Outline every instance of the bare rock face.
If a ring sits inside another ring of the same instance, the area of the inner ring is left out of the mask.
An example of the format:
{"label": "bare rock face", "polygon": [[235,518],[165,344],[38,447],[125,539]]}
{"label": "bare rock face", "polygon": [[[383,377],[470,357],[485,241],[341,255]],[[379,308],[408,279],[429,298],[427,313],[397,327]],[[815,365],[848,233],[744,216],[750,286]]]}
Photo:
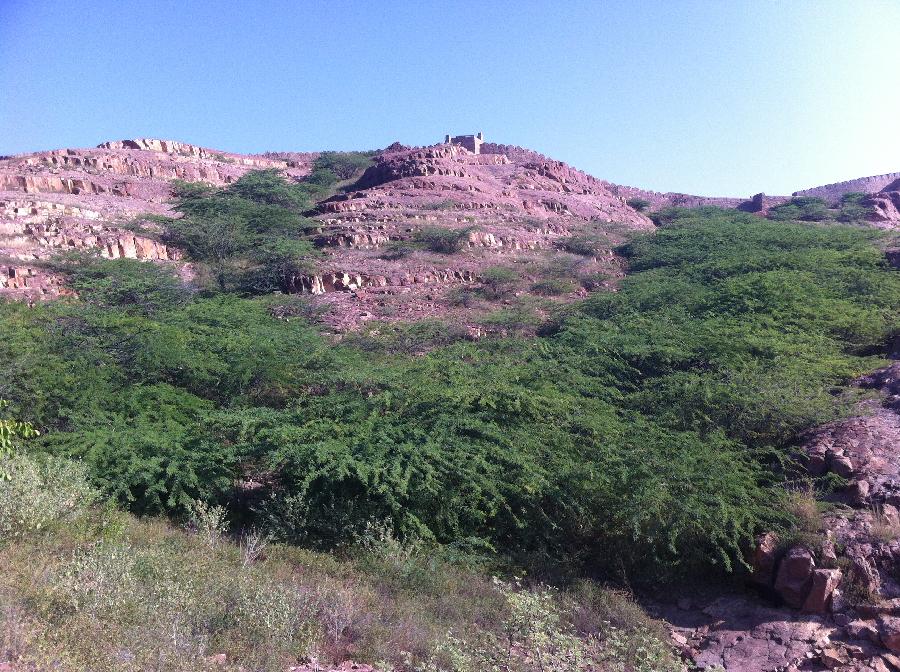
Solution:
{"label": "bare rock face", "polygon": [[110,258],[126,258],[175,263],[182,255],[150,237],[135,235],[122,226],[147,215],[172,215],[170,180],[202,181],[218,186],[227,185],[251,169],[275,168],[298,178],[308,174],[314,155],[293,155],[289,158],[236,155],[169,140],[139,139],[105,143],[94,149],[64,149],[0,158],[0,254],[5,260],[0,266],[0,295],[32,299],[51,298],[65,292],[59,281],[38,263],[61,251],[83,249]]}
{"label": "bare rock face", "polygon": [[893,228],[900,227],[900,190],[895,189],[890,191],[884,191],[873,194],[862,201],[862,205],[870,208],[871,212],[869,218],[872,223],[884,228]]}

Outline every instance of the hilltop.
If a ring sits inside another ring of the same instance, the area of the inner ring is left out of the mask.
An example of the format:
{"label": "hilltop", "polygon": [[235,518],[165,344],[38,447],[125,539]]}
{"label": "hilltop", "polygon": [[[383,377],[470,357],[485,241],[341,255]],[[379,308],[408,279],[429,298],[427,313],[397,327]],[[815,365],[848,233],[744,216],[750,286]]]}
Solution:
{"label": "hilltop", "polygon": [[[529,306],[539,315],[595,290],[614,286],[624,271],[613,249],[634,234],[655,229],[647,213],[670,207],[716,206],[766,214],[771,208],[789,201],[790,197],[719,198],[655,192],[613,184],[521,147],[484,142],[474,151],[456,143],[417,148],[395,145],[366,155],[331,188],[314,193],[305,214],[311,221],[304,234],[319,253],[308,255],[307,273],[298,273],[286,291],[313,296],[325,322],[343,331],[373,320],[409,320],[451,315],[475,335],[501,329],[483,319],[492,309],[480,300],[487,273],[488,284],[503,283],[506,304],[534,299]],[[85,249],[103,257],[145,259],[176,266],[184,277],[192,277],[191,260],[165,236],[165,218],[179,217],[175,185],[186,182],[225,188],[253,171],[274,171],[295,184],[309,182],[323,153],[272,152],[245,156],[169,140],[139,139],[103,143],[92,149],[62,149],[0,159],[0,292],[35,300],[71,291],[46,262],[61,252]],[[886,175],[796,193],[837,199],[847,191],[865,191],[872,224],[894,227],[900,220],[898,181]]]}

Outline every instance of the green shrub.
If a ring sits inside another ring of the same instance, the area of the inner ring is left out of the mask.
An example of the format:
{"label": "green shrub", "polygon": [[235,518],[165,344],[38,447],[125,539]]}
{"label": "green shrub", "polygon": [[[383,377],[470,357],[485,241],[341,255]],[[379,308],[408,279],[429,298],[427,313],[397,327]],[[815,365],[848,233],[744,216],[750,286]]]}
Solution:
{"label": "green shrub", "polygon": [[531,286],[531,292],[544,296],[557,296],[570,293],[574,290],[574,284],[571,280],[553,279],[548,279],[535,282]]}
{"label": "green shrub", "polygon": [[608,273],[600,272],[592,273],[579,274],[578,281],[587,291],[594,291],[605,287],[611,278]]}
{"label": "green shrub", "polygon": [[275,169],[249,171],[226,188],[223,193],[227,196],[235,196],[262,205],[274,206],[294,210],[303,210],[309,207],[310,203],[308,195],[300,185],[290,182]]}
{"label": "green shrub", "polygon": [[176,307],[187,302],[191,292],[169,267],[131,259],[105,260],[82,254],[63,257],[54,261],[53,269],[66,276],[68,286],[77,292],[80,299],[100,308],[119,310],[128,313],[151,315],[159,311]]}
{"label": "green shrub", "polygon": [[443,227],[430,226],[422,228],[416,235],[416,241],[419,242],[430,251],[442,254],[453,254],[460,251],[473,227],[468,227],[460,229],[451,229]]}
{"label": "green shrub", "polygon": [[365,328],[346,337],[344,343],[363,350],[395,353],[416,354],[457,342],[466,338],[467,332],[463,326],[434,318],[427,318],[411,323],[386,323],[380,322],[367,324]]}
{"label": "green shrub", "polygon": [[573,236],[561,239],[557,243],[560,248],[570,253],[588,257],[594,257],[602,251],[608,250],[610,246],[608,241],[592,235],[583,234]]}
{"label": "green shrub", "polygon": [[446,295],[447,302],[452,306],[465,307],[471,307],[474,303],[476,299],[475,291],[469,287],[460,287],[449,290]]}
{"label": "green shrub", "polygon": [[236,275],[235,280],[237,288],[250,295],[257,295],[275,292],[296,292],[299,278],[314,271],[313,257],[315,253],[312,244],[306,240],[274,239],[261,244],[248,255],[249,266]]}
{"label": "green shrub", "polygon": [[178,199],[187,199],[204,198],[209,196],[215,191],[215,187],[205,182],[190,182],[178,179],[174,179],[169,183],[173,194]]}
{"label": "green shrub", "polygon": [[84,301],[24,305],[0,303],[0,362],[4,384],[18,393],[11,414],[42,429],[33,450],[83,458],[95,486],[138,513],[184,516],[194,500],[228,507],[229,520],[317,548],[345,547],[374,524],[389,529],[396,540],[505,550],[521,561],[578,568],[589,557],[593,573],[643,586],[681,575],[740,567],[746,546],[760,529],[792,529],[781,482],[791,472],[790,447],[802,430],[848,411],[848,380],[879,365],[889,340],[900,330],[900,277],[884,262],[881,233],[868,229],[769,221],[737,211],[670,209],[656,234],[638,237],[619,249],[631,268],[616,292],[598,293],[571,307],[535,338],[546,305],[522,299],[482,320],[490,331],[508,336],[469,342],[447,324],[376,325],[335,345],[281,299],[192,294],[182,304],[161,302],[149,313]]}
{"label": "green shrub", "polygon": [[18,539],[46,530],[49,526],[84,515],[86,508],[98,498],[95,490],[88,484],[84,465],[53,457],[39,459],[24,455],[17,455],[0,460],[0,465],[8,477],[0,480],[0,539]]}
{"label": "green shrub", "polygon": [[349,180],[360,175],[367,168],[373,164],[371,153],[363,152],[338,152],[331,151],[322,153],[314,162],[313,167],[314,171],[323,170],[329,171],[338,180]]}
{"label": "green shrub", "polygon": [[482,293],[487,297],[491,299],[497,299],[502,298],[511,294],[520,280],[519,276],[514,269],[504,266],[493,266],[485,269],[480,273],[479,278],[482,284]]}
{"label": "green shrub", "polygon": [[396,261],[406,257],[413,253],[418,249],[417,245],[407,241],[389,241],[384,247],[379,256],[380,258],[391,261]]}
{"label": "green shrub", "polygon": [[541,318],[532,307],[525,305],[519,305],[497,310],[490,313],[481,318],[481,324],[487,327],[509,333],[527,332],[539,326],[542,322]]}
{"label": "green shrub", "polygon": [[839,204],[839,214],[837,218],[840,222],[851,224],[858,224],[866,222],[871,212],[871,208],[862,204],[868,195],[861,192],[851,192],[843,195]]}
{"label": "green shrub", "polygon": [[834,214],[827,206],[825,200],[818,197],[794,197],[788,202],[769,209],[768,218],[778,221],[800,220],[805,221],[824,221],[836,218]]}
{"label": "green shrub", "polygon": [[640,212],[645,212],[651,205],[650,201],[640,198],[631,198],[626,200],[626,204],[630,207]]}
{"label": "green shrub", "polygon": [[315,226],[299,213],[310,205],[309,192],[302,184],[290,183],[274,170],[248,172],[224,190],[183,190],[175,208],[183,215],[167,223],[164,238],[167,242],[185,251],[191,260],[205,264],[219,291],[235,291],[251,293],[266,293],[276,289],[287,291],[291,289],[293,277],[304,271],[313,255],[313,247],[304,237]]}
{"label": "green shrub", "polygon": [[422,205],[422,210],[452,210],[458,207],[457,202],[451,199],[445,199],[440,201],[428,203]]}
{"label": "green shrub", "polygon": [[[11,418],[0,418],[0,482],[7,480],[11,477],[8,467],[7,461],[12,458],[22,442],[35,437],[39,434],[30,423],[21,421]],[[9,405],[8,401],[0,399],[0,408],[5,408]]]}

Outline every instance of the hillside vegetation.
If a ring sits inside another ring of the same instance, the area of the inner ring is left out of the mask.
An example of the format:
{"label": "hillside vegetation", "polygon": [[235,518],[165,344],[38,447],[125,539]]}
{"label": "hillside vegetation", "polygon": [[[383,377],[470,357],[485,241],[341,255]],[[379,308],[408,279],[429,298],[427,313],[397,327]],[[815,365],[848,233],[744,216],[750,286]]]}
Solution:
{"label": "hillside vegetation", "polygon": [[[336,341],[317,324],[315,311],[303,298],[280,293],[295,264],[314,252],[305,239],[304,195],[269,174],[255,173],[214,194],[181,187],[182,219],[166,222],[166,233],[191,253],[198,279],[187,285],[164,265],[73,256],[58,265],[79,297],[31,306],[13,302],[0,304],[0,397],[6,398],[0,496],[3,655],[28,669],[118,670],[282,669],[305,660],[369,662],[384,670],[678,669],[656,625],[625,597],[598,584],[646,588],[674,580],[744,571],[745,552],[760,529],[801,535],[804,521],[793,520],[785,486],[797,478],[790,449],[798,432],[846,412],[856,395],[847,382],[878,365],[898,331],[900,277],[886,265],[878,232],[835,224],[771,222],[746,214],[709,208],[661,212],[661,228],[620,248],[631,269],[617,289],[559,309],[534,338],[467,339],[465,330],[436,320],[376,326]],[[485,291],[504,291],[502,268],[485,279]],[[273,249],[290,253],[271,264]]]}
{"label": "hillside vegetation", "polygon": [[0,305],[0,357],[4,396],[12,401],[11,413],[42,431],[29,450],[81,460],[95,486],[135,514],[185,517],[194,499],[226,507],[237,528],[256,526],[284,542],[321,550],[344,547],[374,524],[401,541],[445,545],[481,553],[499,552],[524,565],[546,567],[560,563],[634,585],[685,573],[738,568],[753,532],[792,525],[777,503],[791,474],[787,451],[796,432],[841,413],[844,383],[874,366],[897,327],[900,281],[883,259],[873,231],[843,227],[769,222],[737,212],[709,210],[672,212],[666,227],[623,248],[633,273],[615,293],[600,293],[560,314],[537,338],[448,342],[453,331],[411,325],[335,345],[318,331],[303,300],[278,294],[247,298],[209,286],[202,292],[187,290],[161,267],[125,260],[72,265],[68,271],[81,299],[31,307],[16,303]]}

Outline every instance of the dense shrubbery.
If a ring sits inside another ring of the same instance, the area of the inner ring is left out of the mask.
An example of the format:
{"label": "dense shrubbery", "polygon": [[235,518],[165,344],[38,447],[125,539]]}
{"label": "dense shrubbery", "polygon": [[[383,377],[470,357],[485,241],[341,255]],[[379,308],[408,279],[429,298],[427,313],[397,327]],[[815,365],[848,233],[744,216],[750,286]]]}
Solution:
{"label": "dense shrubbery", "polygon": [[768,218],[778,221],[789,221],[793,220],[806,221],[838,221],[850,224],[857,224],[865,222],[870,212],[868,208],[861,203],[867,194],[856,192],[845,194],[839,202],[830,206],[824,199],[816,197],[795,197],[783,204],[773,207],[769,211]]}
{"label": "dense shrubbery", "polygon": [[[283,539],[322,548],[345,544],[373,524],[385,526],[396,536],[476,548],[490,546],[517,556],[562,558],[617,578],[643,580],[712,564],[732,567],[755,530],[787,522],[778,485],[786,447],[799,430],[841,411],[831,390],[872,366],[898,321],[900,282],[874,244],[876,232],[848,227],[774,223],[738,212],[669,210],[664,228],[623,248],[633,270],[617,293],[597,295],[572,309],[536,340],[510,338],[473,343],[445,337],[439,324],[396,332],[397,346],[389,329],[365,342],[330,345],[302,317],[289,317],[268,298],[181,296],[169,300],[169,281],[147,265],[145,284],[150,308],[134,309],[133,292],[110,291],[102,270],[85,274],[82,302],[31,307],[0,305],[0,349],[5,397],[15,392],[15,413],[42,429],[41,449],[85,459],[95,484],[137,512],[185,514],[189,501],[199,498],[229,506],[233,516],[266,527]],[[441,346],[420,357],[422,343]],[[125,267],[101,263],[113,275]]]}
{"label": "dense shrubbery", "polygon": [[862,204],[867,194],[860,192],[851,192],[843,195],[840,202],[839,207],[838,221],[850,224],[865,222],[871,213],[871,208]]}
{"label": "dense shrubbery", "polygon": [[645,199],[639,198],[631,198],[626,200],[626,204],[630,207],[641,212],[646,211],[652,204],[651,202]]}
{"label": "dense shrubbery", "polygon": [[518,274],[515,270],[507,266],[492,266],[483,270],[480,275],[480,279],[482,284],[482,292],[487,298],[494,299],[502,298],[512,293],[516,285],[520,282],[520,278]]}
{"label": "dense shrubbery", "polygon": [[375,152],[340,152],[330,151],[322,153],[313,163],[313,173],[309,181],[316,183],[328,182],[329,176],[333,176],[333,180],[327,185],[329,186],[338,181],[346,181],[358,176],[373,163],[372,158]]}
{"label": "dense shrubbery", "polygon": [[176,185],[177,209],[182,215],[165,223],[165,240],[186,252],[190,259],[204,264],[219,291],[233,290],[253,294],[289,289],[296,276],[308,270],[308,261],[313,253],[313,246],[304,236],[314,225],[300,214],[310,206],[311,185],[304,183],[290,183],[274,170],[249,172],[224,190],[214,190],[205,185],[182,183]]}
{"label": "dense shrubbery", "polygon": [[460,229],[453,229],[435,226],[429,226],[423,228],[416,233],[415,241],[430,251],[443,254],[453,254],[459,251],[463,246],[469,234],[473,229],[473,227],[467,227]]}

